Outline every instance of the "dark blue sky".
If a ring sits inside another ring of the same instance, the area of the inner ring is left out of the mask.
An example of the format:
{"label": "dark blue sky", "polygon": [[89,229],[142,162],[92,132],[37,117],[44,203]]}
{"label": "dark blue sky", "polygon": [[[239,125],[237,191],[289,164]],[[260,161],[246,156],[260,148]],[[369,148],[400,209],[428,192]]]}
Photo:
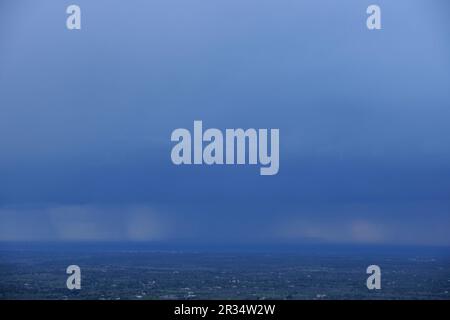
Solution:
{"label": "dark blue sky", "polygon": [[[251,243],[299,243],[310,242],[410,244],[450,244],[450,21],[447,14],[450,5],[444,0],[363,1],[299,0],[132,1],[26,1],[0,0],[0,240],[143,240]],[[192,128],[194,120],[202,120],[205,128],[280,128],[280,172],[274,176],[259,176],[259,166],[173,166],[170,157],[170,133],[177,128]],[[82,8],[82,31],[67,31],[65,8],[74,2]],[[366,7],[375,2],[382,8],[382,31],[369,31],[366,27]]]}

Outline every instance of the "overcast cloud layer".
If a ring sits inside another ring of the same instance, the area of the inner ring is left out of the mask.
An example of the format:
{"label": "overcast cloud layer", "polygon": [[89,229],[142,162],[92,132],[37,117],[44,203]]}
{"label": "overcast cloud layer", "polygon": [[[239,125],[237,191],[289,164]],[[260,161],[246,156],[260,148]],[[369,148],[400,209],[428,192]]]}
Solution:
{"label": "overcast cloud layer", "polygon": [[[447,0],[376,1],[382,8],[383,30],[370,32],[365,26],[365,10],[371,1],[292,0],[162,1],[76,1],[82,8],[82,31],[69,32],[65,27],[67,1],[6,1],[0,3],[0,240],[101,240],[231,242],[235,243],[292,242],[416,244],[450,244],[450,44]],[[170,133],[177,128],[192,128],[194,120],[202,120],[205,128],[280,128],[280,172],[274,176],[259,176],[259,166],[173,166],[170,157]]]}

